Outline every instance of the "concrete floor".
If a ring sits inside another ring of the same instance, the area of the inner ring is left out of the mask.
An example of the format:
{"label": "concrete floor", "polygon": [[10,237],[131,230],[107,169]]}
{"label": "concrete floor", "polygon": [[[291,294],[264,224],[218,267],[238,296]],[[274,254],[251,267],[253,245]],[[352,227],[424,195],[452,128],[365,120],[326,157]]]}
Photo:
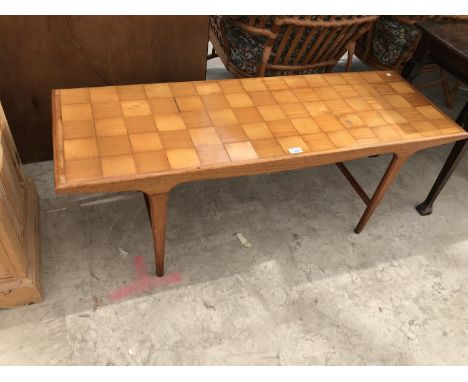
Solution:
{"label": "concrete floor", "polygon": [[[45,295],[44,303],[11,310],[0,310],[0,364],[97,364],[101,365],[198,364],[335,364],[344,365],[367,364],[387,365],[466,364],[468,359],[468,157],[464,160],[437,202],[433,215],[422,218],[413,207],[424,198],[448,153],[449,146],[418,153],[410,160],[362,234],[354,234],[353,229],[364,209],[363,204],[333,165],[286,173],[201,182],[179,186],[170,194],[166,270],[174,282],[140,293],[127,293],[125,299],[110,299],[108,294],[135,280],[134,260],[144,258],[153,273],[151,233],[142,196],[137,193],[106,194],[59,197],[54,195],[52,161],[28,165],[27,172],[35,179],[41,197],[42,219],[42,267]],[[352,162],[348,166],[369,192],[375,187],[390,158],[386,156]],[[230,77],[218,61],[209,61],[208,78]],[[440,87],[425,91],[436,103],[441,104]],[[452,115],[456,115],[468,92],[462,90]],[[235,235],[240,232],[253,245],[245,247]]]}

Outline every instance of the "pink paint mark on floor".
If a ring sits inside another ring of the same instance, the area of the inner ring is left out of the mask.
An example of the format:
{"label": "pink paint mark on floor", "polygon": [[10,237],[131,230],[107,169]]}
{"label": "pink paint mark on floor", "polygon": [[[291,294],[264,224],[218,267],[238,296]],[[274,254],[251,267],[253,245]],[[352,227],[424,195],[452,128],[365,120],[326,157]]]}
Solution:
{"label": "pink paint mark on floor", "polygon": [[115,301],[127,298],[154,289],[158,287],[171,285],[179,283],[182,281],[182,277],[180,273],[176,273],[168,274],[162,277],[150,276],[147,264],[142,256],[136,256],[134,259],[134,267],[136,276],[136,280],[113,291],[108,293],[107,298],[112,301]]}

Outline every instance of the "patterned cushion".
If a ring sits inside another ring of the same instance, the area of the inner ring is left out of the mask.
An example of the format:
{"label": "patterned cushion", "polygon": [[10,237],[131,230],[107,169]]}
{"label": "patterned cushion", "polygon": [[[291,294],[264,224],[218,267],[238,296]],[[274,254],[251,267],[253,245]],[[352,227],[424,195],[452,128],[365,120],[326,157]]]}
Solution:
{"label": "patterned cushion", "polygon": [[381,16],[376,22],[374,26],[372,45],[372,54],[378,61],[380,63],[384,65],[392,66],[397,62],[399,58],[421,34],[415,26],[401,23],[396,19],[390,16]]}
{"label": "patterned cushion", "polygon": [[231,60],[234,65],[241,70],[253,76],[255,76],[257,72],[257,66],[261,61],[263,50],[263,46],[267,39],[265,36],[253,35],[226,21],[225,25],[226,31],[226,35],[229,45],[231,56]]}

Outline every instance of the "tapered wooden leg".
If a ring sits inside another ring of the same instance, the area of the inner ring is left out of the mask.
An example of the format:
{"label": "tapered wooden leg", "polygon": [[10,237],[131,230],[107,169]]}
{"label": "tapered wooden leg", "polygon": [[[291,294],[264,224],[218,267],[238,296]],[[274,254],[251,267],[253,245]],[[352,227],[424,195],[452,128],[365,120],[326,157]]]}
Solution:
{"label": "tapered wooden leg", "polygon": [[147,199],[149,202],[149,206],[151,217],[151,222],[154,245],[154,251],[156,270],[156,276],[163,276],[164,274],[165,239],[166,233],[167,209],[168,193],[146,195]]}
{"label": "tapered wooden leg", "polygon": [[148,194],[144,193],[143,192],[145,203],[146,208],[148,216],[148,217],[151,223],[151,211],[149,198]]}
{"label": "tapered wooden leg", "polygon": [[396,177],[399,171],[408,158],[406,157],[401,157],[394,154],[392,159],[384,175],[377,188],[359,222],[355,229],[355,233],[359,234],[365,226],[380,202],[391,184]]}

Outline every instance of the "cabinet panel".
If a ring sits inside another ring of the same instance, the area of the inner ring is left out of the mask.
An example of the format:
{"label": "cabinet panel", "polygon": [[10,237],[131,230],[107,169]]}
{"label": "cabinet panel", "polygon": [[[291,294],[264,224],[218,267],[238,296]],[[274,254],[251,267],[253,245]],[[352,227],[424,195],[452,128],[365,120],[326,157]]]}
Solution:
{"label": "cabinet panel", "polygon": [[39,233],[38,222],[39,206],[37,194],[34,186],[30,180],[24,175],[15,144],[10,133],[9,126],[0,103],[0,308],[11,307],[38,302],[42,300],[40,282]]}
{"label": "cabinet panel", "polygon": [[16,276],[11,266],[9,258],[8,258],[4,248],[0,242],[0,280],[2,280],[12,278]]}
{"label": "cabinet panel", "polygon": [[10,122],[12,132],[23,162],[52,159],[51,118],[50,96],[52,88],[64,88],[157,82],[205,80],[208,39],[208,16],[0,16],[0,98]]}

